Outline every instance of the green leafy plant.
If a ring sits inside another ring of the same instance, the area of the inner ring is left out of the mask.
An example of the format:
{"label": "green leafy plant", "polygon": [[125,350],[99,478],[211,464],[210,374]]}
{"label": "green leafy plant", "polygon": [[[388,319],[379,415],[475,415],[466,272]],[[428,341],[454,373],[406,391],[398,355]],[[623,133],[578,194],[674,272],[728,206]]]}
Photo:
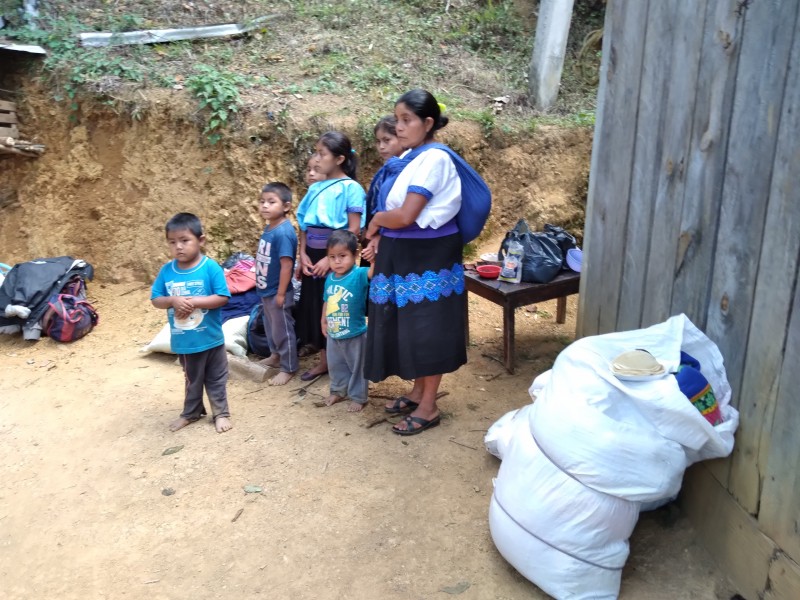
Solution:
{"label": "green leafy plant", "polygon": [[224,222],[210,224],[208,228],[208,235],[215,255],[219,261],[223,260],[230,256],[234,251],[234,238],[232,233]]}
{"label": "green leafy plant", "polygon": [[462,253],[465,259],[470,260],[474,259],[478,255],[478,250],[477,246],[474,242],[470,242],[463,246]]}
{"label": "green leafy plant", "polygon": [[186,86],[199,101],[198,110],[207,110],[209,116],[203,132],[207,137],[210,143],[215,144],[222,138],[221,130],[228,125],[233,114],[237,112],[241,102],[239,87],[248,83],[245,78],[234,73],[220,71],[208,65],[200,64],[195,67],[196,74],[186,79]]}

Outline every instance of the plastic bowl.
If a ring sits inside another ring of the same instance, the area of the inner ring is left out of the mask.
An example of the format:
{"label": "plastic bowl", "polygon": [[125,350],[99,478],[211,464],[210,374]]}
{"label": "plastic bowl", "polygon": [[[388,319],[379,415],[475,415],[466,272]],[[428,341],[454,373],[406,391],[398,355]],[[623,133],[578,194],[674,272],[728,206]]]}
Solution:
{"label": "plastic bowl", "polygon": [[502,269],[500,266],[494,265],[480,265],[475,268],[480,277],[488,279],[495,279],[499,276]]}
{"label": "plastic bowl", "polygon": [[582,264],[582,251],[577,248],[573,248],[567,251],[566,262],[570,269],[577,272],[581,272]]}

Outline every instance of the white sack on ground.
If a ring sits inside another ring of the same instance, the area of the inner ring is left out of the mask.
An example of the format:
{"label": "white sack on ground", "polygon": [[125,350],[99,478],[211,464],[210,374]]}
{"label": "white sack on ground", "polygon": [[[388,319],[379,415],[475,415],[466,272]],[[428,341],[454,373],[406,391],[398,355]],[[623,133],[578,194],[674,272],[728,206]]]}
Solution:
{"label": "white sack on ground", "polygon": [[[225,343],[226,350],[233,355],[242,357],[246,356],[248,348],[247,343],[247,331],[249,315],[232,318],[223,323],[222,327]],[[142,347],[139,351],[143,353],[159,352],[164,353],[172,353],[170,341],[170,325],[166,323],[150,343]]]}
{"label": "white sack on ground", "polygon": [[526,405],[520,409],[516,409],[508,412],[495,422],[488,430],[484,438],[484,444],[488,452],[502,460],[505,454],[507,446],[514,436],[515,428],[521,426],[526,428],[527,424],[526,415],[533,405]]}
{"label": "white sack on ground", "polygon": [[[510,442],[494,485],[494,494],[498,503],[510,513],[521,527],[544,542],[566,553],[586,561],[611,569],[621,569],[628,555],[627,540],[638,517],[639,507],[636,503],[591,490],[554,465],[540,450],[532,437],[519,435]],[[520,470],[514,466],[525,463],[526,469]],[[524,506],[524,511],[515,509]]]}
{"label": "white sack on ground", "polygon": [[[503,557],[519,572],[549,594],[558,599],[571,599],[590,598],[594,600],[611,600],[617,598],[622,569],[608,569],[585,562],[562,552],[526,532],[498,504],[496,498],[492,496],[489,512],[489,520],[491,533],[496,546]],[[535,579],[531,573],[542,574]]]}
{"label": "white sack on ground", "polygon": [[[584,338],[567,347],[558,357],[552,369],[537,378],[529,390],[536,403],[502,417],[486,434],[487,448],[502,459],[490,511],[490,526],[495,543],[505,558],[530,580],[556,598],[580,599],[617,597],[622,566],[627,558],[629,538],[643,500],[652,506],[677,494],[685,468],[696,461],[729,455],[733,446],[733,434],[738,424],[738,413],[730,404],[731,392],[719,349],[683,315],[646,329]],[[725,422],[713,427],[681,392],[673,375],[647,381],[621,381],[610,372],[610,363],[619,354],[637,348],[647,349],[671,372],[679,366],[681,349],[697,359],[717,398]]]}

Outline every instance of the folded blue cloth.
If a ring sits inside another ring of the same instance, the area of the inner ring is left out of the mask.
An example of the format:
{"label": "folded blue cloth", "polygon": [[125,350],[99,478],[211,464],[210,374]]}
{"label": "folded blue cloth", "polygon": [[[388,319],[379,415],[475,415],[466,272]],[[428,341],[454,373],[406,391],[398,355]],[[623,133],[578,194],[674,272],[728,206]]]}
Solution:
{"label": "folded blue cloth", "polygon": [[259,303],[260,299],[255,288],[243,293],[237,294],[232,294],[229,301],[221,309],[221,315],[223,323],[232,318],[244,316],[249,316],[253,306]]}

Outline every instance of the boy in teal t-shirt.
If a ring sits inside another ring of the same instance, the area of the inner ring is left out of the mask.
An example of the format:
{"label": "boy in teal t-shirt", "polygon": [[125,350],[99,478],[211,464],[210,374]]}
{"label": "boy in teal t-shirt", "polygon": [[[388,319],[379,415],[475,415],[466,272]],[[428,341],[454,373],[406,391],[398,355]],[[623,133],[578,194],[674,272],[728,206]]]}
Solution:
{"label": "boy in teal t-shirt", "polygon": [[176,431],[198,420],[206,414],[203,399],[204,387],[210,401],[216,432],[221,433],[231,429],[226,389],[228,374],[228,364],[223,332],[220,308],[228,302],[230,295],[222,267],[201,253],[205,240],[200,219],[191,213],[179,213],[168,221],[165,228],[167,240],[173,259],[163,266],[152,286],[151,301],[156,308],[166,309],[170,328],[171,349],[178,355],[186,379],[184,407],[180,417],[171,423],[170,430]]}
{"label": "boy in teal t-shirt", "polygon": [[322,330],[327,338],[327,357],[330,380],[330,394],[324,403],[330,406],[349,397],[351,401],[348,412],[360,412],[368,400],[368,384],[363,372],[367,328],[365,310],[372,267],[355,267],[358,240],[352,232],[343,229],[334,231],[327,242],[327,249],[330,272],[326,279],[323,299]]}

